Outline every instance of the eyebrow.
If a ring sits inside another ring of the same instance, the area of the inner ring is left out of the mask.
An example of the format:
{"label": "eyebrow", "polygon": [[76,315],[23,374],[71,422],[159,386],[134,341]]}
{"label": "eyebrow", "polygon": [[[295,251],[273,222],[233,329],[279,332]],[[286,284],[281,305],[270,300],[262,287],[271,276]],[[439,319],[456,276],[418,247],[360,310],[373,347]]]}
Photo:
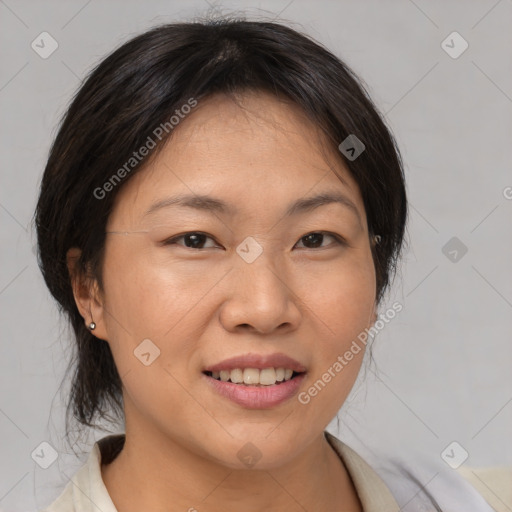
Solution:
{"label": "eyebrow", "polygon": [[[155,203],[144,213],[144,217],[164,208],[174,206],[192,208],[197,210],[228,215],[234,215],[238,210],[234,207],[215,197],[206,195],[188,194],[184,194],[163,199]],[[354,203],[346,196],[338,192],[325,192],[314,196],[305,198],[301,198],[290,204],[285,213],[285,216],[291,216],[313,210],[321,206],[335,203],[340,204],[349,209],[355,214],[361,226],[362,224],[360,213]]]}

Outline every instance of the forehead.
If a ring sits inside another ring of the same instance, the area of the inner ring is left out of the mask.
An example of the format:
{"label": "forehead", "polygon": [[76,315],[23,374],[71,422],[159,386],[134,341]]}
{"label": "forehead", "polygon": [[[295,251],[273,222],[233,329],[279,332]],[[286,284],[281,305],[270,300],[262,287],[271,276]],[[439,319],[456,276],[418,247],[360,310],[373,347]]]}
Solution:
{"label": "forehead", "polygon": [[141,218],[151,205],[171,195],[182,194],[214,195],[223,198],[239,212],[253,213],[264,206],[289,204],[291,200],[311,195],[316,191],[339,191],[350,197],[364,217],[364,209],[357,184],[343,164],[342,159],[328,143],[319,128],[309,120],[299,107],[289,101],[264,93],[247,93],[236,98],[217,94],[204,100],[175,127],[165,146],[146,168],[138,172],[119,192],[113,214],[130,212],[130,216]]}

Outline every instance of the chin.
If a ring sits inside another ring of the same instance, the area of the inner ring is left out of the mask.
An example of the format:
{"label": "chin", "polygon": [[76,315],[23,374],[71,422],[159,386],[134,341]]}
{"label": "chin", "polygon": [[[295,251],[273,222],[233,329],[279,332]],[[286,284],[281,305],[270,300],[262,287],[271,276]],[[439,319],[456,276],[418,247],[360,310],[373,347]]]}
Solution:
{"label": "chin", "polygon": [[276,437],[272,440],[266,439],[262,436],[258,438],[245,435],[240,440],[232,439],[225,445],[221,447],[222,452],[214,451],[210,451],[210,457],[218,463],[230,469],[243,470],[270,470],[278,468],[292,461],[298,454],[301,450],[299,446],[293,444],[292,439],[284,439]]}

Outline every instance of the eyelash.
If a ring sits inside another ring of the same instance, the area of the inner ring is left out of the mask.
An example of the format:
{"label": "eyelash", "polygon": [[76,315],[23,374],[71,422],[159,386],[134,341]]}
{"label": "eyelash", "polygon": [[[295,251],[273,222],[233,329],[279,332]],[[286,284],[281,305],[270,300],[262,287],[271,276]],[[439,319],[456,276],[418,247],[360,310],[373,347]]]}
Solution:
{"label": "eyelash", "polygon": [[[188,235],[203,235],[217,243],[211,236],[206,233],[199,231],[193,231],[191,232],[187,232],[180,235],[174,236],[163,241],[161,243],[162,246],[179,245],[176,242],[181,239]],[[331,237],[335,240],[335,244],[341,246],[348,247],[348,244],[344,238],[337,234],[326,231],[314,231],[304,235],[300,237],[299,241],[308,236],[314,234],[319,234],[326,235]],[[199,252],[207,249],[211,249],[212,247],[196,249],[182,245],[184,248]],[[331,246],[326,246],[313,249],[304,248],[307,250],[325,249]]]}

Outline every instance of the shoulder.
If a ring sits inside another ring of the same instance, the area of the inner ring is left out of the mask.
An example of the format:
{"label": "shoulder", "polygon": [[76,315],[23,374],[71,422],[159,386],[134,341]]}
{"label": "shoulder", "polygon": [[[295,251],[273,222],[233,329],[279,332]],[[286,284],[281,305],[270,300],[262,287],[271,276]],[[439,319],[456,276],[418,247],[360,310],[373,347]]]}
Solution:
{"label": "shoulder", "polygon": [[432,457],[424,449],[384,455],[380,457],[374,455],[371,460],[375,461],[378,466],[374,466],[403,510],[427,511],[425,510],[463,510],[467,512],[512,512],[512,468],[472,468],[465,465],[453,470],[441,457]]}
{"label": "shoulder", "polygon": [[329,443],[337,453],[346,467],[353,482],[365,512],[398,512],[400,509],[393,495],[384,482],[376,472],[357,452],[325,430],[325,435]]}
{"label": "shoulder", "polygon": [[[389,494],[401,508],[395,510],[463,510],[467,512],[512,512],[512,468],[473,468],[462,466],[456,470],[449,468],[443,460],[425,456],[423,452],[410,453],[406,456],[397,454],[391,457],[373,457],[378,463],[375,470],[354,450],[326,431],[326,437],[341,457],[354,482],[358,495],[366,497],[367,493],[379,504],[379,499],[389,500]],[[365,512],[376,508],[367,508],[362,498]]]}
{"label": "shoulder", "polygon": [[69,482],[64,489],[57,499],[44,509],[40,512],[70,512],[76,510],[73,506],[72,484]]}
{"label": "shoulder", "polygon": [[108,435],[96,442],[92,448],[84,465],[74,474],[61,493],[50,505],[40,512],[96,512],[100,508],[102,512],[117,512],[102,479],[101,472],[101,464],[111,462],[119,452],[124,444],[124,434]]}

